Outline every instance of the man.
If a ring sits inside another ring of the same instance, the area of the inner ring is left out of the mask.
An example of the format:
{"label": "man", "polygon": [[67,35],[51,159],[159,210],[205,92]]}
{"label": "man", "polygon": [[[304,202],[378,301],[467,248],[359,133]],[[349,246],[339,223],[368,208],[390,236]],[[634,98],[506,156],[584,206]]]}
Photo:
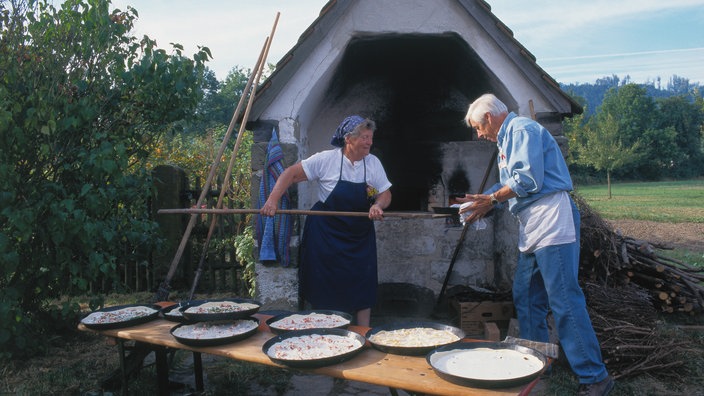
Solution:
{"label": "man", "polygon": [[561,345],[573,371],[579,378],[579,395],[607,395],[615,385],[602,360],[600,347],[587,312],[585,299],[578,282],[580,215],[569,194],[573,188],[568,169],[558,145],[548,130],[533,120],[508,112],[506,105],[491,94],[484,94],[470,105],[465,120],[467,125],[475,129],[480,137],[497,143],[500,182],[483,194],[467,195],[462,201],[471,201],[475,203],[459,212],[473,211],[466,221],[471,222],[480,219],[496,205],[508,201],[510,212],[519,219],[519,257],[513,285],[513,297],[519,322],[521,338],[548,343],[547,313],[551,309],[554,317]]}

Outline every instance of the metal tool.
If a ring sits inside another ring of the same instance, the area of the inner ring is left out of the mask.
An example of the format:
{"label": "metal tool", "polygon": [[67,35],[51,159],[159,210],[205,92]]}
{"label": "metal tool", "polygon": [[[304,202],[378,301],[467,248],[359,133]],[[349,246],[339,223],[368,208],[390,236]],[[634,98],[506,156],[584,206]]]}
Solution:
{"label": "metal tool", "polygon": [[[438,295],[436,306],[436,311],[440,305],[444,296],[449,279],[455,264],[456,259],[463,244],[464,239],[470,224],[465,222],[458,241],[455,247],[442,287]],[[494,150],[486,170],[478,192],[479,193],[483,192],[490,173],[496,161],[498,150]]]}

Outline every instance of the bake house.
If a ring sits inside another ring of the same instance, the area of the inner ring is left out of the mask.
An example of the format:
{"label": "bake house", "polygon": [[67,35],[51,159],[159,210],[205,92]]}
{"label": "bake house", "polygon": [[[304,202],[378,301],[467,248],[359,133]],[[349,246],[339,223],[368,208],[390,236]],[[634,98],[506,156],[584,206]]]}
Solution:
{"label": "bake house", "polygon": [[[462,122],[469,103],[485,92],[495,93],[514,113],[535,118],[563,144],[562,119],[583,111],[536,62],[536,58],[513,37],[512,31],[493,15],[489,4],[481,0],[331,0],[323,6],[318,17],[301,35],[296,45],[277,62],[275,72],[260,85],[249,119],[248,129],[255,131],[252,156],[254,208],[258,202],[259,184],[264,173],[267,149],[273,130],[277,133],[286,167],[319,151],[331,149],[330,138],[342,119],[351,114],[360,114],[377,122],[372,153],[380,159],[392,184],[393,201],[387,211],[432,214],[435,208],[449,207],[452,196],[478,192],[483,183],[488,187],[497,181],[496,163],[491,160],[496,144],[478,139]],[[451,218],[431,215],[418,217],[391,217],[375,222],[378,254],[379,305],[410,315],[422,315],[431,309],[443,286],[462,228]],[[517,223],[507,211],[496,211],[483,230],[469,229],[449,275],[449,285],[464,285],[496,290],[509,290],[516,257]],[[257,264],[257,298],[268,306],[294,310],[297,305],[297,254],[304,223],[303,216],[293,216],[290,240],[291,262],[287,267],[273,262]],[[302,182],[290,189],[292,209],[309,209],[318,200],[315,182]]]}

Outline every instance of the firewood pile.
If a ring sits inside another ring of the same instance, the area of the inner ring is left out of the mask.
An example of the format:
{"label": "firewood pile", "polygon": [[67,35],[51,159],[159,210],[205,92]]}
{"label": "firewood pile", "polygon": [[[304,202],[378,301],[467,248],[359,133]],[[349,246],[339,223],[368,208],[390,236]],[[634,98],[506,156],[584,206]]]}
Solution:
{"label": "firewood pile", "polygon": [[687,349],[687,343],[674,340],[653,325],[657,322],[657,315],[649,301],[649,296],[646,290],[636,285],[628,284],[619,288],[604,287],[593,283],[585,283],[584,290],[591,320],[602,350],[602,357],[611,375],[616,379],[650,372],[658,376],[678,375],[674,369],[683,365],[682,353]]}
{"label": "firewood pile", "polygon": [[646,241],[637,240],[623,235],[616,231],[576,195],[575,197],[582,215],[581,236],[581,254],[580,277],[586,281],[600,282],[613,287],[624,286],[633,283],[647,290],[653,305],[663,313],[683,313],[693,315],[702,313],[704,309],[704,269],[694,267],[681,261],[663,256],[657,252],[670,247]]}
{"label": "firewood pile", "polygon": [[[592,323],[600,343],[603,357],[611,374],[616,378],[646,373],[656,376],[677,376],[676,369],[685,364],[680,354],[689,350],[682,342],[673,340],[658,323],[658,313],[696,315],[704,312],[704,269],[698,269],[683,262],[662,256],[656,252],[669,247],[627,237],[616,231],[584,202],[579,196],[574,196],[582,216],[581,232],[580,275]],[[695,353],[704,354],[703,349]]]}

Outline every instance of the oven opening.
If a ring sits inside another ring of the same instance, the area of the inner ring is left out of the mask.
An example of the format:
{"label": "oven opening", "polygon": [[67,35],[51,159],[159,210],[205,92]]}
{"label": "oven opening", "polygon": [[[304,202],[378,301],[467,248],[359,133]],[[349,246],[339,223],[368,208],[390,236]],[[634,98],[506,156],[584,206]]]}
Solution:
{"label": "oven opening", "polygon": [[464,116],[470,102],[483,93],[505,94],[505,88],[474,51],[455,33],[430,35],[394,34],[356,37],[350,41],[323,101],[326,110],[349,108],[368,109],[368,115],[378,122],[372,152],[380,158],[392,183],[393,200],[389,210],[402,211],[428,211],[433,206],[447,206],[452,196],[474,193],[470,181],[475,179],[470,173],[475,169],[482,174],[486,168],[484,155],[476,155],[476,151],[456,149],[453,144],[468,142],[482,143],[464,123]]}

